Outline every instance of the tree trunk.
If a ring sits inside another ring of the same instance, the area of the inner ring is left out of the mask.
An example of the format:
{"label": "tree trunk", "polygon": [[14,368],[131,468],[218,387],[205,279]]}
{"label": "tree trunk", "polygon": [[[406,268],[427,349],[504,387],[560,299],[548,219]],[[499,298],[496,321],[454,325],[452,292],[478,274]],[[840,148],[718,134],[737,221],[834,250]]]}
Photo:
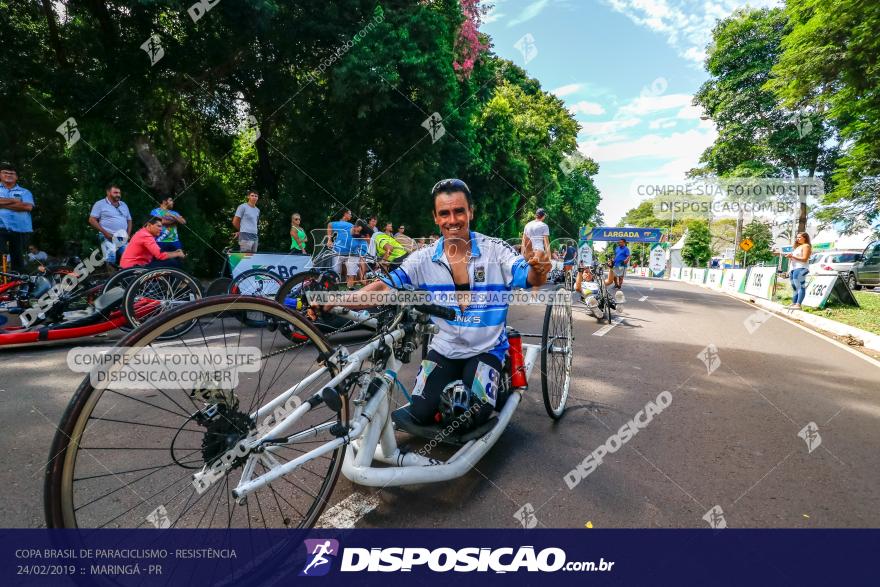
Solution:
{"label": "tree trunk", "polygon": [[49,34],[49,40],[55,54],[58,65],[62,69],[66,67],[66,61],[58,30],[57,24],[55,18],[55,14],[50,0],[41,0],[44,13],[46,17]]}

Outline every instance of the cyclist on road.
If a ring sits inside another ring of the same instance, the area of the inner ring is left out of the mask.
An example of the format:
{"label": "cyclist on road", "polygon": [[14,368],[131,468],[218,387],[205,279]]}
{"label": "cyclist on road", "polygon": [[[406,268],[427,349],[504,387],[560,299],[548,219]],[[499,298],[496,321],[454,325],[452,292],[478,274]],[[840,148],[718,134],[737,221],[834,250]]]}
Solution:
{"label": "cyclist on road", "polygon": [[622,304],[625,300],[624,294],[621,290],[627,267],[631,256],[630,249],[628,248],[626,239],[621,238],[618,242],[618,246],[614,249],[613,266],[606,281],[606,285],[611,285],[613,282],[617,291],[615,293],[615,301]]}
{"label": "cyclist on road", "polygon": [[[349,307],[370,307],[369,294],[412,286],[438,294],[445,292],[466,292],[465,296],[490,292],[503,292],[515,288],[544,285],[550,267],[548,251],[536,251],[527,261],[505,242],[470,230],[470,224],[473,219],[473,200],[468,186],[458,178],[439,181],[432,189],[433,217],[442,234],[436,245],[424,247],[410,254],[400,267],[389,274],[389,282],[379,281],[371,283],[358,292],[348,294]],[[427,358],[423,361],[413,391],[409,410],[414,419],[424,425],[434,424],[441,418],[438,410],[443,392],[450,383],[460,379],[469,389],[473,399],[472,424],[478,424],[488,419],[495,405],[503,360],[509,346],[506,331],[508,305],[506,299],[499,303],[477,303],[470,305],[464,300],[444,304],[456,310],[455,320],[432,318],[440,331],[432,337]]]}
{"label": "cyclist on road", "polygon": [[533,251],[550,251],[549,233],[549,228],[544,221],[546,214],[544,208],[538,208],[535,213],[535,219],[526,224],[523,231],[521,250],[523,254],[526,258],[530,258]]}

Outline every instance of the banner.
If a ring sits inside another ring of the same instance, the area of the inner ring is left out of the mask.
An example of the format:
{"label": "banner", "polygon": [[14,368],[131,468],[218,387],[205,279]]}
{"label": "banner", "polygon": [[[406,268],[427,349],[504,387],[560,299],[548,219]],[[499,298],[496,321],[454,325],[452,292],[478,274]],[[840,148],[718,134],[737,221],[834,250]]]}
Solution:
{"label": "banner", "polygon": [[771,299],[774,291],[776,276],[776,267],[749,267],[744,293],[766,299]]}
{"label": "banner", "polygon": [[704,268],[693,268],[691,274],[690,283],[701,284],[705,283],[706,271],[708,271]]}
{"label": "banner", "polygon": [[250,269],[264,269],[274,272],[282,278],[286,279],[305,270],[312,268],[311,256],[279,253],[229,253],[228,258],[233,278]]}
{"label": "banner", "polygon": [[849,305],[860,306],[846,282],[837,274],[833,275],[808,275],[806,283],[806,295],[801,305],[821,309],[825,307],[829,299],[833,298]]}
{"label": "banner", "polygon": [[662,234],[661,229],[655,228],[615,227],[598,227],[593,229],[590,236],[590,240],[609,241],[616,241],[620,239],[625,239],[629,242],[648,242],[655,243],[659,242]]}
{"label": "banner", "polygon": [[691,280],[691,276],[693,269],[688,267],[683,267],[685,268],[681,268],[680,275],[680,279],[683,281],[688,282]]}
{"label": "banner", "polygon": [[748,271],[747,269],[726,269],[724,272],[722,282],[722,290],[731,293],[741,293],[745,286],[745,281]]}
{"label": "banner", "polygon": [[709,269],[707,275],[705,284],[710,287],[714,289],[721,290],[723,283],[723,275],[724,271],[721,269]]}
{"label": "banner", "polygon": [[649,256],[649,267],[654,277],[663,277],[666,265],[666,251],[664,246],[660,244],[656,244],[651,249]]}
{"label": "banner", "polygon": [[673,267],[671,270],[671,274],[670,279],[678,281],[682,279],[682,268],[680,267]]}
{"label": "banner", "polygon": [[[412,583],[421,587],[485,585],[645,585],[650,584],[773,585],[876,585],[876,552],[880,531],[872,529],[739,529],[727,527],[723,514],[702,529],[539,529],[517,518],[512,523],[524,523],[522,528],[419,529],[231,530],[54,530],[25,529],[0,531],[0,562],[5,585],[210,585],[238,587],[273,585],[329,585],[384,586]],[[526,522],[537,523],[537,516],[521,516]]]}

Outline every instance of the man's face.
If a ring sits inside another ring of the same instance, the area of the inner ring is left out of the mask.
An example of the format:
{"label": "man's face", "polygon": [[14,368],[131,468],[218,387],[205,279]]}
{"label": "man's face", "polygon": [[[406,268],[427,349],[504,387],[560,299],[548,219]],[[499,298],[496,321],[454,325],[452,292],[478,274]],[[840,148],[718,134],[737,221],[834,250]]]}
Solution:
{"label": "man's face", "polygon": [[350,221],[352,214],[350,210],[346,210],[343,214],[342,219],[344,221]]}
{"label": "man's face", "polygon": [[376,227],[377,223],[377,219],[375,218],[371,218],[369,221],[369,226],[371,229]]}
{"label": "man's face", "polygon": [[146,226],[147,231],[154,237],[158,236],[162,230],[162,222],[156,222],[154,223],[148,223]]}
{"label": "man's face", "polygon": [[174,200],[171,198],[169,198],[165,200],[165,204],[167,209],[173,209],[174,205]]}
{"label": "man's face", "polygon": [[385,232],[389,234],[391,234],[393,231],[393,224],[391,223],[386,223],[384,231]]}
{"label": "man's face", "polygon": [[250,193],[249,195],[248,193],[248,201],[250,205],[255,206],[256,206],[257,202],[258,202],[259,198],[258,194],[254,193]]}
{"label": "man's face", "polygon": [[466,196],[462,191],[453,193],[440,193],[435,197],[433,214],[435,222],[439,228],[442,236],[448,239],[463,239],[469,236],[469,224],[473,217],[473,210],[469,207]]}
{"label": "man's face", "polygon": [[626,245],[626,241],[622,239],[618,242],[618,245],[621,247],[625,247]]}
{"label": "man's face", "polygon": [[0,181],[5,184],[12,185],[16,184],[17,178],[17,172],[13,170],[0,170]]}
{"label": "man's face", "polygon": [[113,187],[106,191],[108,197],[115,202],[119,202],[121,199],[121,191],[118,187]]}

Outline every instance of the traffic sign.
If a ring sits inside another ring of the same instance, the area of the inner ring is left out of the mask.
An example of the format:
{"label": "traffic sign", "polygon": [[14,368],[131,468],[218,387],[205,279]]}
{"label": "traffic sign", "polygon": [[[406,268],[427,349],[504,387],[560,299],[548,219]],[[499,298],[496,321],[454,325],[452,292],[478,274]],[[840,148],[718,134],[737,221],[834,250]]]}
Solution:
{"label": "traffic sign", "polygon": [[739,246],[743,251],[747,252],[753,248],[754,244],[752,240],[748,238],[744,238],[739,244]]}

